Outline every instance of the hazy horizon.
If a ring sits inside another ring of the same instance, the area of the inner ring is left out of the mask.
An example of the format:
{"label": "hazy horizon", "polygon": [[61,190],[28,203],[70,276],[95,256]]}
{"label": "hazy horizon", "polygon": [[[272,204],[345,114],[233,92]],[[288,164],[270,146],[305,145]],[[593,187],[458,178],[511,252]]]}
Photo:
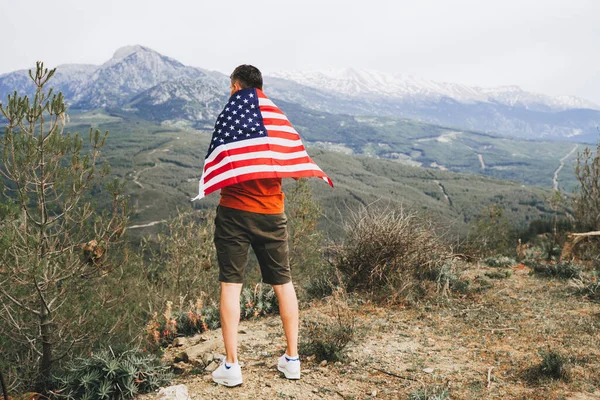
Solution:
{"label": "hazy horizon", "polygon": [[[115,0],[82,3],[74,0],[57,0],[51,4],[38,0],[0,3],[0,12],[5,18],[1,25],[7,40],[0,41],[0,74],[33,66],[36,60],[43,60],[48,67],[64,64],[103,64],[120,47],[137,44],[145,46],[188,65],[227,73],[240,63],[253,63],[266,72],[276,71],[351,68],[373,70],[442,82],[449,82],[481,87],[520,86],[523,90],[555,96],[564,95],[576,96],[600,104],[600,80],[595,79],[600,59],[593,46],[600,40],[600,28],[596,22],[600,9],[600,3],[592,0],[550,1],[514,0],[480,2],[473,0],[459,0],[452,2],[425,0],[416,4],[406,1],[341,1],[319,2],[315,0],[284,3],[271,0],[216,2],[206,3],[172,0],[167,8],[160,0],[119,2]],[[40,32],[48,38],[39,40]],[[35,26],[46,27],[37,32]]]}

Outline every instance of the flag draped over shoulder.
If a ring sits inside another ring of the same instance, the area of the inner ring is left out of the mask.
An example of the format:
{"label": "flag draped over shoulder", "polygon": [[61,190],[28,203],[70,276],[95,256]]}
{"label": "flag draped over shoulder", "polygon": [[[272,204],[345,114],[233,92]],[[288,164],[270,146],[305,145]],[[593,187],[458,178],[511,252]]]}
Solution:
{"label": "flag draped over shoulder", "polygon": [[253,179],[276,178],[320,177],[333,187],[332,181],[313,161],[308,155],[298,134],[282,111],[259,89],[247,88],[233,94],[222,112],[218,117],[206,157],[202,175],[199,184],[199,195],[192,200],[200,199],[217,190],[230,185]]}

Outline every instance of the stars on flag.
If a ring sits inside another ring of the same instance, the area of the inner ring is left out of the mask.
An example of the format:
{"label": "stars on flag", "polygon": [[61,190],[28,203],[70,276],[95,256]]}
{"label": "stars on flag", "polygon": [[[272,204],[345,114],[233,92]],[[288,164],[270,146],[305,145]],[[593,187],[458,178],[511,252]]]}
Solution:
{"label": "stars on flag", "polygon": [[242,89],[231,98],[218,118],[215,127],[209,153],[223,144],[242,141],[263,136],[267,133],[262,119],[258,110],[260,109],[258,98],[255,93],[254,89]]}

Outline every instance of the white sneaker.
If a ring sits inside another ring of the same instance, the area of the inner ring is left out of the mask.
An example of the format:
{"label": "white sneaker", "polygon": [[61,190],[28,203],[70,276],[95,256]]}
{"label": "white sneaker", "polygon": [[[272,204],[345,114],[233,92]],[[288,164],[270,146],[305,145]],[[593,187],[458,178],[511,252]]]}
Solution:
{"label": "white sneaker", "polygon": [[295,380],[300,379],[301,372],[300,371],[300,361],[298,357],[292,358],[284,354],[278,360],[277,369],[284,374],[287,379],[291,379]]}
{"label": "white sneaker", "polygon": [[243,383],[242,377],[241,368],[238,362],[231,364],[226,364],[224,359],[216,370],[212,372],[212,378],[215,383],[223,385],[228,387],[232,387],[240,385]]}

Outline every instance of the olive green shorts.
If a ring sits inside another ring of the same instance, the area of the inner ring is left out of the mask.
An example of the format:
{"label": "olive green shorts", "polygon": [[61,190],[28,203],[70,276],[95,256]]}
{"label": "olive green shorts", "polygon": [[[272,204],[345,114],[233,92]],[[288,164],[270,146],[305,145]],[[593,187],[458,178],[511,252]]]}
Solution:
{"label": "olive green shorts", "polygon": [[287,219],[285,214],[261,214],[219,206],[216,211],[214,240],[219,267],[219,281],[230,283],[243,283],[250,245],[257,256],[264,283],[274,285],[281,285],[291,281],[291,275],[289,263],[289,254],[287,238]]}

